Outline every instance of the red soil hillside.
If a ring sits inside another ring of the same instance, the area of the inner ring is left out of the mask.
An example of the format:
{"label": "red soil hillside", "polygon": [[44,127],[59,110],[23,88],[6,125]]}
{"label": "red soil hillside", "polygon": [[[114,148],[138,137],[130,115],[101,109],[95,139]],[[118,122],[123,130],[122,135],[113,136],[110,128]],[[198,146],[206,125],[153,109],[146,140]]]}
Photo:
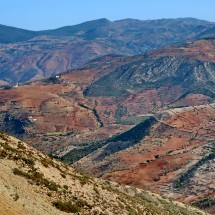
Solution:
{"label": "red soil hillside", "polygon": [[[29,84],[6,90],[2,89],[0,95],[0,117],[3,123],[1,125],[1,130],[6,131],[17,136],[27,139],[33,144],[41,141],[43,143],[35,146],[48,153],[56,149],[60,149],[75,142],[76,143],[89,142],[93,139],[105,139],[111,135],[126,129],[127,125],[110,125],[100,118],[100,114],[97,113],[99,104],[95,100],[85,97],[83,94],[84,89],[93,81],[123,63],[116,61],[121,57],[115,56],[107,56],[99,63],[104,65],[97,68],[86,68],[76,72],[72,72],[64,75],[59,78],[53,78],[40,82],[34,82]],[[107,59],[109,61],[114,61],[110,64],[106,64]]]}
{"label": "red soil hillside", "polygon": [[[69,71],[58,78],[51,78],[43,81],[33,82],[26,85],[22,85],[17,88],[7,89],[0,89],[0,108],[1,130],[5,131],[16,136],[27,140],[36,147],[47,153],[52,153],[58,150],[57,154],[63,155],[72,150],[74,143],[78,148],[80,144],[87,144],[87,146],[100,140],[104,140],[113,135],[126,131],[146,118],[145,114],[153,114],[160,110],[168,109],[168,107],[179,107],[193,105],[207,104],[214,100],[215,94],[213,86],[214,75],[213,74],[213,62],[208,63],[194,59],[179,58],[171,56],[165,57],[153,57],[149,55],[143,55],[132,57],[123,57],[119,55],[110,55],[96,59],[81,67],[77,70]],[[214,45],[213,40],[209,41],[202,40],[190,45],[190,50],[200,49],[206,42]],[[187,78],[183,81],[181,78],[181,72]],[[162,73],[158,75],[158,71],[157,67]]]}
{"label": "red soil hillside", "polygon": [[[111,140],[102,148],[82,159],[76,163],[76,166],[86,171],[91,174],[101,176],[105,178],[125,184],[148,189],[171,196],[187,203],[194,203],[209,196],[213,199],[215,186],[214,161],[215,121],[214,117],[215,111],[215,104],[185,108],[171,109],[167,111],[158,113],[155,115],[157,122],[149,128],[149,133],[142,139],[124,150],[120,148],[116,150],[117,145],[123,146],[126,140],[118,138],[118,141]],[[213,206],[215,201],[211,200],[212,202],[206,206],[196,203],[197,205],[207,209],[210,212],[215,213]],[[139,135],[147,127],[139,127]]]}
{"label": "red soil hillside", "polygon": [[157,50],[151,53],[152,56],[157,56],[155,57],[162,56],[174,56],[179,57],[181,56],[189,58],[194,58],[202,61],[206,61],[215,62],[215,52],[214,48],[215,44],[215,40],[213,39],[207,40],[201,40],[192,42],[188,42],[184,45],[173,46]]}

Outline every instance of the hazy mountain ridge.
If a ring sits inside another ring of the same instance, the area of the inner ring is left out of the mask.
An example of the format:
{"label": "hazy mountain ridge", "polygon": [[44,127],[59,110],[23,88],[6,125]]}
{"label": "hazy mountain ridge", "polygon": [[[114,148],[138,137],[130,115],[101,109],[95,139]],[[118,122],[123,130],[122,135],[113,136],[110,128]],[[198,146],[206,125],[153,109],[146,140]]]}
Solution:
{"label": "hazy mountain ridge", "polygon": [[[32,31],[24,29],[13,27],[12,26],[0,25],[1,38],[0,42],[7,43],[20,42],[28,40],[33,38],[33,37],[45,35],[48,36],[48,35],[53,36],[71,36],[79,32],[86,32],[94,30],[94,29],[108,27],[111,25],[122,26],[125,28],[133,28],[135,26],[131,27],[130,26],[130,24],[139,24],[141,28],[141,23],[144,30],[146,26],[150,29],[149,25],[152,23],[160,22],[161,23],[167,23],[167,27],[168,26],[173,24],[175,20],[173,19],[148,20],[142,21],[143,20],[128,19],[120,20],[113,22],[112,22],[107,19],[103,18],[97,20],[89,21],[79,24],[71,26],[66,26],[55,29],[50,30]],[[190,25],[195,24],[196,26],[204,28],[204,25],[209,26],[210,26],[210,22],[205,21],[192,18],[178,18],[177,20],[185,24],[192,24]]]}
{"label": "hazy mountain ridge", "polygon": [[85,31],[99,27],[104,26],[111,21],[104,19],[98,19],[100,20],[90,21],[80,24],[72,26],[67,26],[51,30],[35,31],[31,31],[23,29],[12,27],[10,26],[0,25],[1,40],[0,41],[2,43],[6,43],[21,42],[26,41],[35,37],[40,36],[49,36],[47,35],[54,36],[71,36],[76,33],[80,31]]}
{"label": "hazy mountain ridge", "polygon": [[0,31],[0,41],[14,37],[10,40],[19,43],[0,43],[0,50],[1,64],[0,69],[0,78],[2,84],[22,82],[39,79],[61,73],[73,68],[76,68],[85,63],[100,56],[110,54],[133,55],[141,54],[145,52],[169,45],[180,43],[195,38],[197,35],[215,25],[209,22],[193,19],[185,18],[183,19],[167,19],[143,21],[130,19],[112,22],[106,19],[102,19],[83,23],[79,25],[63,27],[58,29],[34,32],[22,30],[5,26],[1,26]]}

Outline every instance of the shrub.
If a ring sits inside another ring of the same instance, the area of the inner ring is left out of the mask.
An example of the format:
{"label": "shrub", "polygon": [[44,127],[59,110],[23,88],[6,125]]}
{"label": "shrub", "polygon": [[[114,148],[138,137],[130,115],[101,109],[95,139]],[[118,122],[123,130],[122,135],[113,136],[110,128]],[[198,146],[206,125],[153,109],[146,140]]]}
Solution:
{"label": "shrub", "polygon": [[46,83],[59,84],[61,83],[60,79],[55,76],[53,76],[45,80]]}
{"label": "shrub", "polygon": [[34,166],[35,164],[34,160],[32,159],[26,158],[22,158],[22,159],[25,163],[26,164],[30,166]]}
{"label": "shrub", "polygon": [[192,204],[195,206],[200,208],[205,209],[209,207],[211,207],[215,205],[215,198],[211,196],[208,196],[208,197],[201,199],[194,203]]}
{"label": "shrub", "polygon": [[68,190],[70,188],[66,185],[65,185],[62,187],[66,190]]}
{"label": "shrub", "polygon": [[0,150],[0,159],[6,158],[7,156],[7,152],[4,150]]}
{"label": "shrub", "polygon": [[13,171],[14,174],[17,175],[21,176],[25,176],[25,173],[17,168],[14,168]]}
{"label": "shrub", "polygon": [[45,185],[49,190],[54,191],[58,191],[58,187],[59,189],[60,187],[61,186],[52,181],[49,181],[45,179],[46,181],[45,180]]}
{"label": "shrub", "polygon": [[61,178],[66,178],[66,175],[63,173],[59,174],[63,177]]}
{"label": "shrub", "polygon": [[49,163],[48,159],[45,158],[41,160],[42,165],[47,168],[49,167]]}
{"label": "shrub", "polygon": [[1,146],[7,151],[11,151],[11,152],[15,153],[18,151],[16,149],[12,147],[6,142],[5,143],[1,142],[0,145]]}
{"label": "shrub", "polygon": [[93,190],[94,190],[97,195],[100,195],[99,190],[94,186]]}
{"label": "shrub", "polygon": [[20,198],[18,194],[16,193],[13,197],[14,202],[15,201],[18,201],[19,197]]}
{"label": "shrub", "polygon": [[137,214],[135,210],[129,205],[128,206],[127,204],[126,209],[129,213],[131,215],[136,215]]}
{"label": "shrub", "polygon": [[56,201],[52,203],[54,207],[55,206],[58,209],[64,212],[71,213],[76,213],[81,211],[81,209],[77,204],[69,202],[64,202],[60,200],[59,200],[57,201]]}
{"label": "shrub", "polygon": [[22,143],[20,140],[18,143],[18,148],[23,150],[27,149],[26,148]]}
{"label": "shrub", "polygon": [[5,90],[7,90],[12,89],[12,85],[6,85],[2,88]]}

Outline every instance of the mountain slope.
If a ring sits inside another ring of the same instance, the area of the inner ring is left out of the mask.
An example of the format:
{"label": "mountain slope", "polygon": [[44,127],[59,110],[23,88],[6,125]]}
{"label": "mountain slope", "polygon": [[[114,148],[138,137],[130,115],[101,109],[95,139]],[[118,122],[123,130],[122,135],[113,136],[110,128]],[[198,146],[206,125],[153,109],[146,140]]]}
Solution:
{"label": "mountain slope", "polygon": [[[214,205],[215,203],[215,185],[214,181],[215,177],[214,168],[215,150],[214,146],[215,140],[214,136],[215,128],[214,118],[215,110],[215,104],[210,105],[171,109],[163,112],[159,112],[147,120],[128,131],[108,140],[99,148],[75,163],[75,166],[91,174],[132,186],[149,189],[188,203],[193,204],[206,210],[213,214],[215,213]],[[149,125],[149,119],[154,122]]]}
{"label": "mountain slope", "polygon": [[129,94],[128,90],[149,89],[153,89],[167,86],[172,88],[179,86],[184,93],[190,92],[203,93],[207,95],[214,96],[215,66],[215,57],[214,50],[215,44],[214,40],[210,40],[206,41],[202,40],[203,41],[198,41],[184,45],[166,48],[141,56],[130,58],[129,63],[123,66],[117,70],[105,76],[93,83],[87,92],[87,95],[92,96],[114,96],[117,92],[121,94]]}
{"label": "mountain slope", "polygon": [[75,171],[74,169],[52,159],[40,153],[26,144],[14,138],[10,137],[2,133],[0,135],[1,142],[0,153],[0,163],[1,169],[0,182],[0,208],[1,214],[6,215],[16,214],[17,215],[33,214],[42,215],[51,214],[56,215],[69,213],[90,214],[177,214],[207,214],[196,209],[161,197],[146,191],[129,187],[124,187],[117,184],[89,177]]}
{"label": "mountain slope", "polygon": [[[116,134],[127,130],[139,123],[149,115],[155,113],[159,110],[164,110],[170,107],[178,107],[208,104],[214,101],[214,49],[215,45],[214,40],[201,40],[193,43],[165,48],[148,54],[131,57],[125,57],[118,55],[111,55],[99,58],[90,62],[76,70],[69,71],[58,78],[52,78],[36,82],[10,89],[5,88],[0,90],[0,116],[1,122],[0,129],[21,138],[25,138],[37,148],[47,153],[51,153],[60,150],[70,151],[70,145],[75,145],[75,150],[81,150],[85,154],[92,150],[90,148],[92,143],[97,145],[97,141],[102,141]],[[84,144],[89,148],[85,150]]]}
{"label": "mountain slope", "polygon": [[215,37],[215,27],[211,28],[203,32],[199,35],[198,34],[198,38],[209,39],[214,39]]}
{"label": "mountain slope", "polygon": [[51,30],[37,31],[31,31],[23,29],[8,26],[2,25],[0,25],[0,43],[13,43],[27,41],[37,36],[45,35],[56,36],[71,36],[76,33],[83,31],[87,31],[103,26],[107,25],[110,21],[106,19],[99,19],[99,20],[84,22],[84,23],[72,26],[67,26],[60,28]]}
{"label": "mountain slope", "polygon": [[[23,29],[2,25],[0,25],[1,40],[0,41],[2,43],[9,43],[26,41],[34,37],[43,35],[56,36],[72,36],[83,31],[85,36],[93,33],[96,29],[100,29],[106,31],[108,30],[117,32],[116,26],[122,31],[130,31],[131,35],[138,35],[140,31],[145,31],[142,33],[151,33],[152,27],[151,25],[156,26],[153,33],[155,34],[167,30],[171,30],[176,22],[179,24],[180,29],[176,30],[187,36],[191,38],[197,31],[202,31],[213,24],[209,22],[192,18],[167,19],[153,20],[148,20],[144,21],[132,19],[128,19],[112,22],[104,18],[102,19],[94,20],[71,26],[67,26],[55,29],[50,30],[36,31],[31,31]],[[186,34],[183,30],[187,30]],[[190,29],[187,28],[189,25]],[[133,26],[131,27],[131,23]]]}
{"label": "mountain slope", "polygon": [[4,25],[0,25],[0,43],[13,43],[22,41],[26,41],[30,39],[39,35],[40,34],[34,31],[31,31],[18,28],[6,26]]}
{"label": "mountain slope", "polygon": [[[215,25],[209,22],[193,19],[186,18],[184,19],[167,19],[143,21],[130,19],[111,22],[105,19],[96,20],[73,26],[69,26],[57,29],[37,32],[25,32],[16,29],[17,33],[9,29],[8,31],[6,26],[2,26],[2,33],[6,32],[8,35],[1,34],[0,40],[4,41],[12,35],[17,35],[17,40],[10,44],[0,43],[0,80],[3,81],[3,84],[10,83],[24,82],[32,80],[36,80],[64,72],[70,69],[75,68],[97,57],[110,54],[131,55],[141,54],[145,52],[169,45],[181,43],[194,38],[200,33]],[[25,37],[28,41],[22,41]],[[14,42],[19,41],[19,43]]]}
{"label": "mountain slope", "polygon": [[71,36],[77,33],[82,32],[87,32],[93,30],[91,29],[95,29],[108,26],[111,24],[111,21],[108,20],[104,18],[102,19],[101,19],[90,21],[85,22],[77,25],[71,26],[67,26],[52,30],[39,31],[40,35],[44,35],[61,36]]}

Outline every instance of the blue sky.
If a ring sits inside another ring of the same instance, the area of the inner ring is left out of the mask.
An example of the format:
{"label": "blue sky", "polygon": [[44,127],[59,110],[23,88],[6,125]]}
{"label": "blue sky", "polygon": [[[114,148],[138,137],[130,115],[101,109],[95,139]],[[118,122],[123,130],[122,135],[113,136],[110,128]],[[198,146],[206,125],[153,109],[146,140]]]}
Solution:
{"label": "blue sky", "polygon": [[111,20],[116,20],[128,18],[132,18],[145,20],[150,19],[168,18],[187,17],[192,17],[211,21],[215,21],[215,0],[0,0],[0,24],[3,24],[27,29],[34,30],[40,30],[56,28],[61,26],[78,24],[85,21],[103,18],[107,18]]}

